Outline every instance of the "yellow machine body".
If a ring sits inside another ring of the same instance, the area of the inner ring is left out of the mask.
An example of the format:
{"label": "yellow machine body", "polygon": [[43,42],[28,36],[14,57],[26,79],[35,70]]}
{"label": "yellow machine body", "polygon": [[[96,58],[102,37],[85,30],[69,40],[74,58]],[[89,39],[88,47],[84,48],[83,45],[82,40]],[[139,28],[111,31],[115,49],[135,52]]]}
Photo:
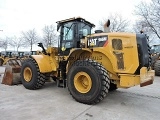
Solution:
{"label": "yellow machine body", "polygon": [[[67,72],[69,70],[71,66],[76,60],[80,59],[82,60],[87,59],[91,59],[96,61],[103,65],[105,68],[109,73],[109,78],[114,81],[115,84],[117,84],[117,87],[126,88],[138,85],[144,86],[148,84],[152,84],[154,77],[154,71],[152,70],[147,71],[146,67],[141,68],[141,71],[139,75],[134,74],[139,65],[138,56],[137,46],[136,41],[136,35],[134,34],[120,33],[101,33],[101,35],[108,35],[108,41],[101,47],[94,47],[94,45],[88,49],[86,45],[85,47],[80,49],[73,48],[68,56],[58,56],[57,54],[57,50],[58,49],[50,47],[48,50],[48,54],[49,52],[50,56],[42,54],[40,55],[32,55],[32,56],[36,61],[39,67],[40,71],[40,72],[45,73],[52,72],[55,74],[53,75],[58,75],[58,62],[62,60],[68,60],[67,68]],[[123,46],[121,50],[117,50],[116,47],[118,45],[113,45],[112,39],[113,40],[117,40],[117,39],[122,41]],[[93,34],[93,36],[99,36],[99,34]],[[87,44],[87,39],[84,39],[85,43]],[[121,55],[125,55],[123,57],[123,59]],[[142,84],[145,83],[147,84]]]}

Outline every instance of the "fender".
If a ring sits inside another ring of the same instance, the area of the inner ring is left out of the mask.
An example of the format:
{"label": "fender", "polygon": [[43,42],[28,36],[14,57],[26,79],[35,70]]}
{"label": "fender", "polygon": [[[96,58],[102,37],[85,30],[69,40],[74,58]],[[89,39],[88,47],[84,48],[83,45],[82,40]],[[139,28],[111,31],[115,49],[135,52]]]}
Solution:
{"label": "fender", "polygon": [[31,57],[37,62],[39,69],[41,73],[46,73],[54,71],[58,71],[57,70],[58,65],[55,58],[47,55],[42,54],[40,55],[32,55]]}
{"label": "fender", "polygon": [[75,61],[79,58],[77,57],[81,55],[80,54],[84,53],[91,54],[92,52],[93,51],[87,48],[75,48],[73,49],[72,49],[69,55],[67,60],[68,62],[66,72],[68,72],[68,70],[69,70],[71,66],[74,62]]}
{"label": "fender", "polygon": [[[117,75],[113,70],[112,63],[110,60],[111,58],[109,59],[107,55],[106,57],[106,51],[101,51],[97,51],[93,49],[92,50],[87,48],[83,48],[81,49],[76,49],[72,50],[71,54],[69,55],[68,62],[69,60],[67,67],[67,72],[68,72],[71,66],[74,62],[75,61],[78,59],[76,58],[80,59],[87,59],[87,56],[93,57],[93,59],[94,60],[98,62],[104,66],[106,70],[110,72],[110,75],[113,75],[108,77],[110,77],[110,79],[120,80],[119,79]],[[94,58],[96,58],[97,54],[98,56],[102,56],[103,58],[103,60],[99,58],[96,60]],[[80,56],[82,57],[78,58],[78,56]],[[97,49],[99,50],[99,48]]]}

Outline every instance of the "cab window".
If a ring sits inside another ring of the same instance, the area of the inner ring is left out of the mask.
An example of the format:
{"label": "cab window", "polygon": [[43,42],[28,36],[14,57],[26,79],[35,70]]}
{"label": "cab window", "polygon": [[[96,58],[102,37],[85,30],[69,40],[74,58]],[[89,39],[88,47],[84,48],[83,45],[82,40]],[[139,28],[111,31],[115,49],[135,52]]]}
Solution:
{"label": "cab window", "polygon": [[88,24],[82,23],[80,23],[78,27],[79,27],[79,34],[83,36],[84,37],[88,35],[89,34],[91,34],[91,28]]}

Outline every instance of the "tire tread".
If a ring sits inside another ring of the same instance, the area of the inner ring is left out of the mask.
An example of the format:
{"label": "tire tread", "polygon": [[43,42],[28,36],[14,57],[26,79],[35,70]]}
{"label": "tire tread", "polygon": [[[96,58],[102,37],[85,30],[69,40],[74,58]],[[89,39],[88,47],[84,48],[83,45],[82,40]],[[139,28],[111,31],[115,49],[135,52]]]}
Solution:
{"label": "tire tread", "polygon": [[[100,92],[94,100],[85,102],[83,101],[77,100],[72,94],[69,88],[68,89],[70,93],[73,98],[74,99],[79,102],[82,103],[91,105],[92,104],[96,104],[103,100],[107,95],[109,89],[110,83],[108,72],[106,70],[101,64],[93,60],[89,59],[87,60],[83,60],[84,62],[88,62],[88,64],[92,65],[96,70],[100,77],[101,81],[102,80],[101,84],[102,83],[101,91]],[[77,63],[77,64],[83,61],[79,60],[75,62]],[[72,70],[72,67],[71,68]]]}

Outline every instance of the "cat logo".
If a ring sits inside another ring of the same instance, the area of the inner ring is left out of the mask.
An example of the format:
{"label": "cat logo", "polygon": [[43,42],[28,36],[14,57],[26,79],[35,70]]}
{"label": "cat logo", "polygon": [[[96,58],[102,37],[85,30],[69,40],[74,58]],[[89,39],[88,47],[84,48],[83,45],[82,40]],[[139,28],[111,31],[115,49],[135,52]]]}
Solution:
{"label": "cat logo", "polygon": [[97,36],[95,37],[88,37],[88,46],[95,46],[99,45],[100,42],[104,42],[109,38],[106,36]]}

